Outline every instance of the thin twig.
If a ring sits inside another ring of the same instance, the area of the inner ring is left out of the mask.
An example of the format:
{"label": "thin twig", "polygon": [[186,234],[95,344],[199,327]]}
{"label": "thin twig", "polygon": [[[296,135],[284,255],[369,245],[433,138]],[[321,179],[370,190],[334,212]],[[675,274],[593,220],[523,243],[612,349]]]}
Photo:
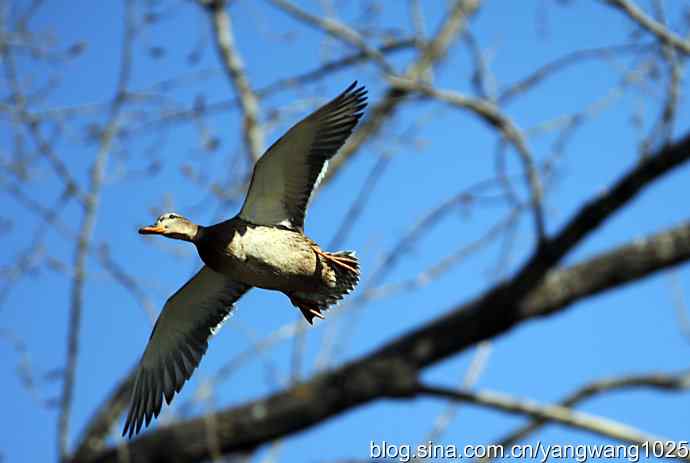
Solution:
{"label": "thin twig", "polygon": [[437,263],[414,276],[399,283],[388,285],[383,284],[388,275],[394,270],[397,264],[414,246],[417,241],[427,233],[445,217],[461,207],[473,204],[474,195],[496,183],[490,180],[478,182],[449,198],[425,213],[397,242],[380,261],[363,283],[361,292],[354,298],[343,303],[339,311],[328,317],[332,321],[342,314],[348,313],[350,317],[346,326],[336,335],[326,337],[317,357],[317,370],[325,368],[333,358],[338,358],[346,349],[349,340],[358,320],[359,314],[354,309],[362,306],[369,301],[424,287],[463,260],[483,248],[494,240],[507,225],[517,218],[520,208],[515,208],[507,219],[493,225],[478,239],[464,243],[456,250]]}
{"label": "thin twig", "polygon": [[113,260],[107,243],[103,243],[98,250],[98,255],[101,265],[112,277],[116,281],[134,297],[144,310],[151,323],[155,322],[158,312],[155,306],[139,285],[133,276],[130,275],[123,267]]}
{"label": "thin twig", "polygon": [[[473,16],[479,8],[481,0],[455,0],[437,31],[423,49],[417,59],[410,65],[404,74],[404,78],[414,80],[421,78],[430,67],[439,62],[444,58],[453,41],[466,25],[469,18]],[[363,145],[379,132],[385,121],[392,117],[400,103],[405,100],[406,92],[391,85],[386,91],[382,100],[369,111],[368,117],[340,150],[337,156],[331,160],[328,171],[322,183],[324,185],[338,174],[342,166],[350,160],[359,149]]]}
{"label": "thin twig", "polygon": [[505,115],[500,111],[498,107],[487,100],[477,99],[468,97],[458,92],[437,89],[426,84],[409,80],[396,78],[391,80],[392,85],[410,92],[418,92],[426,96],[460,108],[470,110],[487,123],[499,130],[503,135],[514,147],[523,164],[530,193],[530,199],[535,227],[535,232],[540,246],[546,238],[543,207],[543,191],[540,178],[536,168],[533,155],[529,149],[521,130]]}
{"label": "thin twig", "polygon": [[47,160],[58,178],[62,181],[66,192],[71,196],[75,196],[84,204],[84,198],[78,186],[77,182],[71,174],[65,164],[54,151],[50,143],[45,140],[42,135],[39,124],[39,120],[31,116],[27,109],[27,101],[20,86],[13,57],[8,47],[0,42],[0,50],[3,60],[5,75],[8,85],[12,92],[12,98],[14,102],[12,109],[19,119],[23,121],[28,128],[37,147],[38,152]]}
{"label": "thin twig", "polygon": [[464,37],[472,56],[474,64],[474,69],[471,80],[476,93],[480,98],[495,102],[497,98],[497,85],[495,77],[490,70],[487,58],[474,35],[470,31],[466,31]]}
{"label": "thin twig", "polygon": [[380,157],[374,165],[366,178],[360,191],[343,218],[334,236],[328,245],[328,249],[335,249],[344,243],[351,230],[358,218],[361,214],[377,183],[382,177],[384,172],[388,166],[391,158],[385,155]]}
{"label": "thin twig", "polygon": [[415,35],[421,44],[425,40],[426,32],[426,27],[424,13],[419,0],[409,0],[410,16]]}
{"label": "thin twig", "polygon": [[[479,344],[472,357],[470,364],[462,378],[460,384],[460,390],[469,390],[476,384],[485,368],[492,350],[492,344],[489,340]],[[421,442],[439,442],[441,438],[448,428],[458,412],[459,403],[455,401],[449,403],[443,412],[436,417],[432,428]]]}
{"label": "thin twig", "polygon": [[517,206],[505,218],[488,228],[486,232],[476,240],[465,242],[457,249],[434,264],[419,272],[415,276],[393,284],[383,284],[365,291],[362,297],[370,300],[378,299],[405,291],[410,291],[422,288],[443,275],[453,268],[459,263],[495,241],[503,233],[514,225],[524,208]]}
{"label": "thin twig", "polygon": [[631,43],[631,44],[616,45],[578,50],[569,53],[542,66],[525,77],[507,86],[500,93],[497,100],[500,105],[504,105],[510,103],[513,99],[535,87],[547,78],[571,65],[580,63],[583,61],[593,59],[607,59],[617,54],[624,53],[647,51],[651,49],[655,45]]}
{"label": "thin twig", "polygon": [[611,6],[621,11],[640,26],[654,35],[665,44],[673,47],[685,54],[690,54],[690,42],[681,38],[662,24],[656,21],[647,15],[633,3],[627,0],[604,0]]}
{"label": "thin twig", "polygon": [[681,285],[680,279],[677,270],[669,274],[669,283],[671,287],[672,297],[672,303],[675,309],[678,323],[679,331],[688,342],[690,342],[690,311],[685,299],[685,294]]}
{"label": "thin twig", "polygon": [[[272,83],[255,90],[256,97],[261,100],[284,90],[319,81],[338,71],[362,62],[368,59],[365,53],[358,51],[344,57],[326,62],[314,68],[289,77],[279,79]],[[205,104],[201,111],[197,108],[177,110],[166,113],[158,119],[147,121],[137,126],[128,129],[128,133],[150,133],[150,129],[169,123],[183,121],[201,115],[206,115],[230,110],[240,105],[240,98],[233,98],[228,100],[224,100]],[[378,50],[383,54],[388,54],[411,48],[417,44],[415,38],[404,38],[382,46]],[[152,91],[170,84],[169,81],[163,81],[148,87],[147,91]],[[62,111],[67,112],[72,109],[76,110],[80,108],[59,108],[55,111]],[[52,110],[46,110],[47,114]]]}
{"label": "thin twig", "polygon": [[[664,103],[659,116],[648,136],[642,142],[640,148],[640,155],[643,157],[647,156],[653,151],[657,144],[662,145],[669,142],[672,136],[674,124],[676,119],[681,86],[683,82],[682,60],[685,56],[679,57],[676,49],[668,45],[662,46],[662,54],[669,70],[669,74],[666,94]],[[662,5],[658,2],[655,2],[658,12],[659,18],[665,25],[666,22]]]}
{"label": "thin twig", "polygon": [[355,47],[375,63],[379,65],[384,72],[388,74],[393,74],[394,70],[387,62],[384,56],[378,49],[370,47],[359,33],[342,23],[332,18],[325,18],[313,15],[307,11],[302,9],[286,0],[268,0],[273,5],[294,18],[304,23],[323,31],[329,35]]}
{"label": "thin twig", "polygon": [[[15,266],[2,268],[5,284],[0,287],[0,308],[16,283],[34,267],[38,265],[38,261],[40,257],[51,258],[46,253],[44,245],[45,236],[51,228],[43,224],[38,224],[29,245],[17,255]],[[70,239],[74,234],[65,232],[65,227],[58,219],[59,215],[67,205],[69,196],[62,194],[50,208],[46,208],[23,194],[19,189],[12,185],[8,190],[12,195],[20,200],[29,209],[37,213],[47,223]]]}

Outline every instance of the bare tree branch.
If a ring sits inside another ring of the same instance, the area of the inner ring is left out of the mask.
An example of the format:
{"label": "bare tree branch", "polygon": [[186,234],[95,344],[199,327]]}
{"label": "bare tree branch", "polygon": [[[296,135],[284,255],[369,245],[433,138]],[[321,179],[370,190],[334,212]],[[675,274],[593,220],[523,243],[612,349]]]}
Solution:
{"label": "bare tree branch", "polygon": [[384,155],[378,159],[367,176],[361,189],[342,220],[334,236],[331,240],[327,248],[330,249],[335,249],[343,244],[361,213],[365,205],[377,183],[381,178],[391,159],[390,157]]}
{"label": "bare tree branch", "polygon": [[427,96],[464,109],[468,109],[480,117],[486,122],[500,130],[503,135],[515,148],[523,164],[530,191],[532,208],[537,238],[540,244],[545,240],[546,236],[542,203],[542,185],[535,164],[533,155],[528,148],[523,134],[509,118],[501,113],[497,106],[487,100],[480,100],[467,97],[457,92],[447,91],[436,89],[426,84],[400,79],[391,79],[393,85],[408,92],[419,92]]}
{"label": "bare tree branch", "polygon": [[[489,341],[484,341],[478,345],[472,357],[472,359],[465,373],[459,386],[459,390],[470,390],[476,383],[485,369],[492,350],[492,343]],[[438,415],[434,421],[433,427],[420,442],[440,442],[442,437],[457,414],[459,409],[460,403],[456,401],[451,401],[443,412]],[[412,461],[420,461],[416,456]]]}
{"label": "bare tree branch", "polygon": [[[420,384],[416,391],[416,395],[427,395],[445,398],[456,401],[487,407],[509,413],[529,416],[536,419],[552,422],[579,429],[608,438],[640,446],[644,444],[652,444],[656,442],[669,442],[670,439],[645,433],[637,429],[613,420],[576,411],[561,405],[544,405],[530,399],[526,400],[516,399],[504,394],[487,391],[475,392],[461,391],[445,388]],[[668,456],[675,456],[686,461],[690,461],[690,457],[681,457],[677,450],[672,450]]]}
{"label": "bare tree branch", "polygon": [[22,121],[28,128],[37,147],[39,153],[46,158],[57,177],[61,179],[67,194],[76,196],[83,204],[85,200],[79,188],[79,184],[74,178],[62,160],[54,151],[51,145],[42,135],[39,124],[39,120],[31,116],[27,109],[27,100],[20,86],[13,57],[6,43],[0,42],[0,54],[2,55],[5,74],[6,79],[12,92],[12,98],[14,101],[13,111],[18,119]]}
{"label": "bare tree branch", "polygon": [[[677,374],[656,374],[634,375],[609,378],[592,382],[571,394],[560,402],[559,406],[570,408],[592,397],[606,393],[625,389],[640,388],[660,389],[666,391],[681,391],[690,388],[690,375],[687,371]],[[548,419],[538,418],[519,428],[497,441],[497,445],[506,448],[524,439],[547,423]],[[480,461],[490,461],[488,458]]]}
{"label": "bare tree branch", "polygon": [[[446,54],[455,37],[460,33],[469,18],[473,16],[480,6],[480,0],[455,0],[450,10],[437,31],[421,52],[417,60],[409,66],[404,75],[406,79],[415,80],[421,77],[428,68],[442,59]],[[330,162],[328,171],[321,185],[325,184],[336,176],[342,166],[351,159],[364,143],[377,134],[384,122],[394,114],[398,104],[404,100],[407,92],[394,87],[389,87],[385,93],[383,99],[369,111],[369,116],[341,149],[336,157]]]}
{"label": "bare tree branch", "polygon": [[386,61],[384,55],[375,48],[369,47],[366,42],[359,33],[342,23],[331,18],[324,18],[313,15],[286,0],[269,0],[273,5],[295,18],[311,26],[319,29],[336,38],[357,48],[372,61],[380,66],[384,72],[391,74],[394,72],[390,65]]}
{"label": "bare tree branch", "polygon": [[[675,48],[668,45],[662,46],[662,55],[667,64],[669,74],[666,95],[659,117],[648,136],[641,142],[640,151],[641,156],[645,156],[656,147],[668,142],[672,138],[674,124],[676,119],[681,86],[683,78],[683,73],[681,67],[682,58],[678,56]],[[658,2],[655,2],[661,20],[665,23],[665,16],[662,5]]]}
{"label": "bare tree branch", "polygon": [[664,43],[675,48],[679,51],[685,54],[690,54],[690,42],[681,38],[671,31],[661,23],[656,21],[647,15],[638,7],[634,3],[627,0],[606,0],[606,3],[621,11],[640,26],[654,35]]}
{"label": "bare tree branch", "polygon": [[684,223],[663,232],[639,239],[570,267],[565,271],[560,270],[547,273],[540,287],[529,294],[520,309],[521,316],[540,316],[549,315],[560,308],[588,296],[594,295],[613,287],[617,287],[642,278],[654,271],[673,266],[690,259],[690,223]]}
{"label": "bare tree branch", "polygon": [[98,250],[98,256],[102,266],[112,277],[134,297],[141,306],[149,319],[153,325],[158,314],[157,309],[139,285],[133,276],[128,273],[125,269],[113,260],[107,243],[103,243]]}
{"label": "bare tree branch", "polygon": [[238,96],[241,108],[244,115],[244,139],[250,158],[250,166],[261,156],[264,146],[263,131],[259,122],[259,105],[257,96],[252,89],[245,72],[239,53],[236,48],[233,35],[230,17],[225,9],[225,0],[206,1],[200,0],[207,8],[211,17],[215,38],[216,47],[225,69]]}
{"label": "bare tree branch", "polygon": [[88,191],[86,195],[82,219],[75,248],[68,328],[67,356],[58,422],[58,453],[63,461],[67,461],[69,449],[69,420],[73,399],[83,304],[83,292],[86,274],[88,252],[93,233],[106,166],[119,121],[120,112],[124,104],[127,85],[129,81],[132,56],[131,48],[133,43],[135,30],[134,1],[128,0],[126,4],[125,27],[120,68],[120,74],[109,118],[101,134],[100,145],[91,168]]}
{"label": "bare tree branch", "polygon": [[[261,100],[278,92],[323,79],[331,74],[367,60],[366,54],[360,51],[324,63],[310,70],[299,73],[293,76],[279,79],[273,83],[257,89],[254,94]],[[169,112],[159,118],[147,121],[135,127],[129,129],[129,133],[147,132],[151,129],[175,122],[179,122],[188,120],[199,114],[199,110],[194,108]],[[406,38],[383,45],[378,49],[381,54],[388,54],[404,50],[416,46],[418,42],[413,38]],[[232,109],[240,105],[239,97],[233,99],[210,103],[204,106],[202,114],[207,115]],[[164,81],[154,85],[153,87],[164,86],[168,83]]]}
{"label": "bare tree branch", "polygon": [[679,330],[686,340],[690,342],[690,312],[685,300],[685,295],[678,276],[678,271],[673,271],[669,277],[669,281],[672,293],[672,303],[675,309]]}
{"label": "bare tree branch", "polygon": [[581,63],[582,61],[594,59],[609,59],[617,54],[626,53],[642,52],[651,49],[653,45],[647,44],[630,43],[626,44],[579,50],[574,51],[546,64],[501,90],[497,99],[498,103],[502,105],[508,104],[518,96],[523,94],[536,86],[552,75],[574,64]]}

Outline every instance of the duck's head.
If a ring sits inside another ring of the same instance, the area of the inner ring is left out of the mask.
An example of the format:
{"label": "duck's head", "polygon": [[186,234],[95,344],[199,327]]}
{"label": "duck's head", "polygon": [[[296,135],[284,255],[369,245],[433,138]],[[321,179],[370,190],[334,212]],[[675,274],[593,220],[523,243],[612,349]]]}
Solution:
{"label": "duck's head", "polygon": [[143,227],[139,229],[139,234],[155,234],[162,235],[169,238],[190,241],[194,241],[198,233],[199,227],[188,219],[176,213],[166,213],[158,217],[153,225]]}

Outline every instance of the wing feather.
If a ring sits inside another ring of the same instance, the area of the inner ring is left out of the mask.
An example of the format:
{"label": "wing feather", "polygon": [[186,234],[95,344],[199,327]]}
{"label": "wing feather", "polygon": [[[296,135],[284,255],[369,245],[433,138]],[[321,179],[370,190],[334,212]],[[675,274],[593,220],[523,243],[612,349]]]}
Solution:
{"label": "wing feather", "polygon": [[208,347],[208,339],[219,327],[229,314],[234,303],[248,290],[249,286],[233,281],[205,266],[167,301],[154,327],[147,346],[141,359],[132,391],[130,406],[122,434],[131,436],[139,432],[143,425],[148,426],[152,419],[160,414],[164,398],[166,403],[170,404],[176,392],[180,391],[183,385],[197,367]]}
{"label": "wing feather", "polygon": [[294,126],[282,137],[274,143],[256,163],[245,202],[240,213],[240,217],[252,223],[263,225],[281,225],[302,230],[307,207],[313,191],[324,174],[328,160],[334,156],[350,135],[361,116],[366,105],[366,89],[355,82],[340,95],[311,114]]}

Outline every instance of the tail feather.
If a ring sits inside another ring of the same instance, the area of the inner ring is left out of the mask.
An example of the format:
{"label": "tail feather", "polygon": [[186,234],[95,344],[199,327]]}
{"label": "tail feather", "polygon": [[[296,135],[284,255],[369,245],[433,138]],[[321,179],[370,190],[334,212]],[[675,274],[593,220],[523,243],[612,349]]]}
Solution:
{"label": "tail feather", "polygon": [[308,322],[312,325],[314,317],[323,318],[322,312],[335,305],[354,289],[359,281],[360,269],[358,260],[354,251],[342,251],[331,253],[321,251],[321,254],[335,274],[335,283],[332,287],[324,286],[320,291],[314,292],[295,292],[288,295],[293,305],[300,309]]}
{"label": "tail feather", "polygon": [[336,286],[340,285],[338,280],[342,281],[342,286],[347,287],[348,288],[345,294],[349,293],[356,286],[359,281],[360,269],[358,260],[354,251],[341,251],[333,253],[325,253],[332,257],[336,262],[342,265],[334,265],[333,268],[336,273]]}

